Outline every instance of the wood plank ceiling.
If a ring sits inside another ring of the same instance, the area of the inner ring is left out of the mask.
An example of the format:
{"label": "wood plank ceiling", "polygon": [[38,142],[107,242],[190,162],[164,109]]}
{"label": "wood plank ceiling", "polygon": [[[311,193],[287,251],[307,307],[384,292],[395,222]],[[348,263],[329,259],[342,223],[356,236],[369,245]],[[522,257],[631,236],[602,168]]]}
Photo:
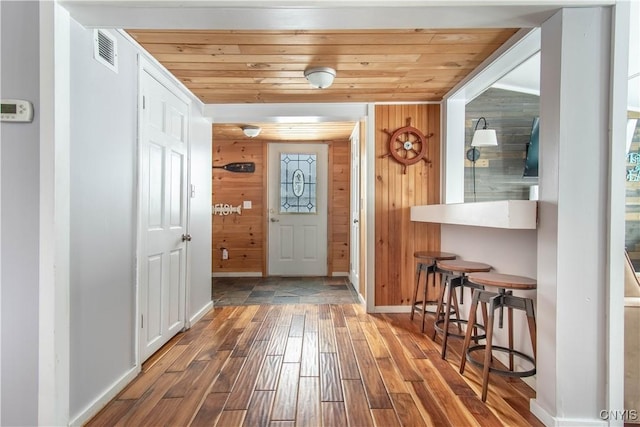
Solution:
{"label": "wood plank ceiling", "polygon": [[[356,102],[397,102],[440,101],[445,94],[515,33],[518,29],[484,29],[444,30],[414,29],[410,30],[270,31],[184,30],[128,30],[129,34],[179,79],[206,104],[248,103],[295,103]],[[306,68],[326,65],[338,72],[333,85],[325,89],[313,89],[302,74]]]}

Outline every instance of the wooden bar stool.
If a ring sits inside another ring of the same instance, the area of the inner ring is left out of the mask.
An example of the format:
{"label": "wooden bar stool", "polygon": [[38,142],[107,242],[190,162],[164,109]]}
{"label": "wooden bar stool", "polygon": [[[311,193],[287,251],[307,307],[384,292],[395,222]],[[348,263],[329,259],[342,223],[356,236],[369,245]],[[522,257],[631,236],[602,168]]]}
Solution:
{"label": "wooden bar stool", "polygon": [[[456,255],[451,253],[435,251],[418,251],[414,253],[414,257],[417,261],[416,268],[416,275],[415,286],[412,301],[411,320],[413,320],[415,311],[421,313],[422,318],[421,331],[424,332],[426,313],[435,314],[436,311],[427,310],[427,305],[433,305],[439,302],[436,300],[427,300],[427,293],[429,276],[433,274],[433,286],[435,286],[436,261],[441,260],[451,260],[456,258]],[[418,301],[417,298],[420,285],[420,279],[423,271],[425,275],[422,300]]]}
{"label": "wooden bar stool", "polygon": [[[458,308],[458,304],[455,289],[460,287],[461,297],[465,286],[474,289],[483,289],[482,286],[477,285],[467,282],[467,275],[470,273],[481,272],[486,272],[490,271],[492,267],[488,264],[454,259],[456,260],[445,260],[437,261],[437,270],[443,274],[444,278],[444,284],[441,288],[441,293],[436,312],[436,320],[434,324],[434,331],[432,339],[435,340],[437,332],[442,332],[443,338],[441,356],[444,360],[446,354],[448,337],[451,336],[459,338],[464,338],[461,327],[462,324],[468,324],[467,331],[475,330],[474,339],[476,340],[484,338],[484,335],[478,335],[477,330],[484,329],[485,326],[475,323],[475,316],[473,321],[468,321],[460,318]],[[458,334],[449,331],[450,323],[455,323],[458,328]],[[451,319],[452,302],[455,306],[455,318]],[[446,301],[446,306],[443,312],[442,306],[445,300],[445,293],[447,294]],[[482,315],[486,320],[486,308]]]}
{"label": "wooden bar stool", "polygon": [[[513,296],[513,290],[531,290],[536,289],[537,284],[535,280],[526,277],[493,273],[474,273],[469,276],[468,281],[480,286],[497,288],[498,293],[485,290],[479,290],[474,293],[469,322],[475,322],[475,311],[479,302],[482,302],[485,307],[488,302],[489,306],[488,319],[486,323],[486,344],[470,346],[471,337],[470,330],[466,332],[461,361],[460,374],[464,373],[466,361],[483,368],[482,401],[486,400],[490,372],[511,377],[524,377],[534,375],[536,371],[535,365],[536,349],[536,331],[534,307],[532,298]],[[533,352],[533,357],[513,349],[513,309],[521,310],[526,313]],[[499,309],[500,314],[499,324],[502,328],[502,313],[505,306],[508,310],[508,347],[492,345],[495,311]],[[491,366],[492,354],[493,350],[509,354],[509,370]],[[534,368],[524,371],[514,371],[513,360],[515,355],[531,363]],[[479,362],[471,357],[471,352],[484,350],[484,362]]]}

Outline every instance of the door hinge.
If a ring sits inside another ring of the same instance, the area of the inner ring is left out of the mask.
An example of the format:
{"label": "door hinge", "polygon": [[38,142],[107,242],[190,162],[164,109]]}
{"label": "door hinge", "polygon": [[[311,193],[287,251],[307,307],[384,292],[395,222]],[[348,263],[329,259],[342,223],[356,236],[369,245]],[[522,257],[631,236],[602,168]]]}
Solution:
{"label": "door hinge", "polygon": [[141,315],[141,328],[144,328],[144,317],[145,316]]}

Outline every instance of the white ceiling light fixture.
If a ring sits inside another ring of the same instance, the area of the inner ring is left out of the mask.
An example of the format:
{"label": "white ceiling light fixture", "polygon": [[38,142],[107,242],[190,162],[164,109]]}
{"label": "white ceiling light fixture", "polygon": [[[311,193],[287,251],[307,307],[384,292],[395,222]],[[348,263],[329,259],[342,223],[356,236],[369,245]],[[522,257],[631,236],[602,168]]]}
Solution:
{"label": "white ceiling light fixture", "polygon": [[245,136],[252,138],[256,137],[260,134],[261,130],[262,129],[258,126],[248,125],[242,127],[242,130]]}
{"label": "white ceiling light fixture", "polygon": [[315,67],[306,69],[304,72],[304,76],[314,88],[318,88],[323,89],[331,86],[336,75],[335,69],[328,67]]}

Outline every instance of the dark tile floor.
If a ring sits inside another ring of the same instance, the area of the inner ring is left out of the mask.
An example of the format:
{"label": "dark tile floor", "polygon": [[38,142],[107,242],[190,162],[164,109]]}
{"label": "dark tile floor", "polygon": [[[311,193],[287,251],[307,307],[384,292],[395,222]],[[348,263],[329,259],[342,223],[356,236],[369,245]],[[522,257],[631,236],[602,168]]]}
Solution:
{"label": "dark tile floor", "polygon": [[212,279],[212,289],[214,306],[228,306],[266,304],[347,304],[359,302],[357,294],[347,277],[234,277],[224,278],[218,277]]}

